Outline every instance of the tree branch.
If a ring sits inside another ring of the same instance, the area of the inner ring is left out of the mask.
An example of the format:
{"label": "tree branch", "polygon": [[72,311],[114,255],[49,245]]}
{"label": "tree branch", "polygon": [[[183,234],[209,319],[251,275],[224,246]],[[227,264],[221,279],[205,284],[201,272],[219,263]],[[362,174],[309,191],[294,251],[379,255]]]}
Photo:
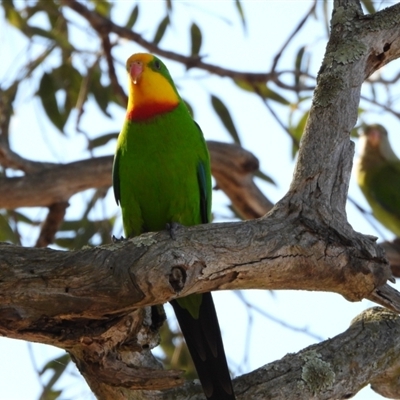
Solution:
{"label": "tree branch", "polygon": [[391,387],[390,398],[399,398],[400,390],[394,384],[397,380],[398,374],[394,377],[393,372],[399,368],[400,344],[398,337],[400,330],[400,320],[399,316],[387,310],[376,307],[365,311],[354,319],[349,329],[343,333],[333,338],[302,350],[295,354],[288,354],[282,359],[272,363],[235,380],[235,391],[239,394],[244,394],[243,399],[272,399],[301,400],[305,399],[316,400],[344,399],[352,397],[367,384],[371,383],[373,389],[381,394]]}
{"label": "tree branch", "polygon": [[66,202],[74,194],[87,189],[92,188],[106,187],[111,185],[111,171],[113,158],[109,156],[92,159],[88,159],[67,164],[53,164],[52,168],[44,168],[35,173],[30,174],[22,177],[0,178],[0,208],[13,209],[21,207],[47,207],[60,202]]}
{"label": "tree branch", "polygon": [[[294,215],[279,219],[274,216],[264,219],[237,223],[204,225],[177,229],[176,240],[171,240],[168,232],[150,233],[121,243],[85,250],[65,252],[48,249],[33,249],[4,244],[0,246],[0,305],[2,312],[14,317],[8,319],[3,314],[0,320],[2,334],[12,337],[30,339],[25,337],[27,325],[31,324],[38,325],[43,316],[49,321],[102,319],[144,306],[164,303],[173,298],[180,297],[193,293],[225,289],[298,289],[337,292],[350,301],[358,301],[373,294],[379,297],[378,290],[391,275],[389,267],[383,256],[383,251],[369,239],[353,241],[351,237],[345,237],[329,227],[320,230],[315,222]],[[40,336],[48,335],[47,344],[60,339],[52,332],[44,332]],[[392,296],[391,308],[400,311],[400,305],[396,297]],[[70,335],[75,340],[80,330],[73,329]]]}
{"label": "tree branch", "polygon": [[273,205],[260,190],[253,180],[255,174],[259,169],[259,161],[253,154],[236,144],[231,144],[212,141],[208,141],[207,144],[210,152],[212,173],[217,183],[217,187],[222,190],[229,197],[236,212],[244,219],[252,219],[260,217],[264,215],[272,209]]}
{"label": "tree branch", "polygon": [[204,62],[198,57],[189,57],[170,51],[160,49],[157,45],[144,39],[142,35],[122,26],[117,25],[109,19],[102,16],[95,11],[91,11],[81,3],[74,0],[60,0],[62,4],[72,9],[86,19],[93,28],[101,35],[105,32],[108,33],[116,33],[118,37],[128,39],[138,44],[150,52],[181,63],[188,68],[198,68],[212,73],[219,76],[228,77],[235,79],[239,79],[254,83],[266,82],[276,77],[276,73],[265,73],[243,72],[221,67]]}
{"label": "tree branch", "polygon": [[[111,172],[112,168],[113,156],[106,156],[93,159],[89,159],[66,164],[52,164],[50,169],[45,163],[43,168],[39,168],[42,163],[34,163],[35,172],[22,177],[8,178],[0,178],[0,208],[12,209],[23,207],[47,206],[64,201],[68,201],[71,196],[81,191],[91,188],[109,187],[112,183]],[[217,186],[225,192],[240,215],[245,218],[254,218],[264,215],[272,208],[272,204],[261,192],[253,181],[253,177],[259,166],[258,160],[253,154],[234,144],[222,143],[209,140],[208,145],[211,156],[212,172],[217,182]],[[24,159],[23,164],[27,165],[31,162]],[[2,150],[0,145],[0,155]]]}
{"label": "tree branch", "polygon": [[48,215],[42,225],[40,234],[38,239],[36,243],[36,247],[46,247],[50,244],[54,242],[54,238],[60,227],[64,219],[67,207],[69,206],[69,202],[61,202],[53,204],[49,207]]}

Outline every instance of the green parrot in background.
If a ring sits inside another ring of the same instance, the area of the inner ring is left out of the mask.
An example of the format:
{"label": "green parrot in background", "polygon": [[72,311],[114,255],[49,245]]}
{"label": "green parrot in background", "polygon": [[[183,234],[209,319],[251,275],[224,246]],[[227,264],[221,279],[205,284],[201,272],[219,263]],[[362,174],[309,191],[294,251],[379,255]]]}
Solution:
{"label": "green parrot in background", "polygon": [[361,149],[360,156],[357,167],[357,180],[360,187],[369,204],[376,219],[400,238],[400,161],[392,149],[388,137],[388,133],[382,125],[376,124],[365,127],[363,135],[360,137],[361,143]]}
{"label": "green parrot in background", "polygon": [[[129,78],[129,97],[125,122],[119,135],[113,169],[113,184],[116,201],[121,205],[124,230],[127,237],[133,237],[145,232],[164,230],[167,226],[176,223],[188,226],[210,222],[211,212],[211,175],[209,155],[203,135],[199,127],[194,121],[179,94],[165,65],[156,57],[150,54],[140,53],[132,55],[127,61],[126,66]],[[230,400],[235,399],[222,341],[220,329],[211,293],[190,295],[170,302],[174,310],[194,363],[206,397],[213,400]]]}

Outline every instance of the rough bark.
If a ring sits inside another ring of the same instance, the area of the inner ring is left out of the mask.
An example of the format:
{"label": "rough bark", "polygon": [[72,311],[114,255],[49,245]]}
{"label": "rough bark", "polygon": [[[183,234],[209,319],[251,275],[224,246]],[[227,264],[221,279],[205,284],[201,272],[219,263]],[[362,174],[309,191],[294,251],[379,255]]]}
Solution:
{"label": "rough bark", "polygon": [[[320,290],[337,292],[353,302],[367,297],[400,313],[400,294],[385,283],[392,275],[382,250],[372,238],[355,232],[346,220],[345,207],[353,154],[349,133],[356,120],[362,82],[377,69],[400,56],[400,6],[396,5],[371,16],[363,16],[359,1],[335,1],[329,44],[320,72],[310,115],[301,145],[292,184],[286,196],[263,218],[240,223],[208,225],[177,229],[175,241],[165,232],[145,235],[125,242],[72,252],[62,252],[46,249],[25,249],[2,244],[0,254],[0,333],[6,336],[53,344],[68,350],[99,399],[180,398],[200,392],[200,387],[187,385],[164,391],[183,382],[179,372],[161,370],[149,351],[158,341],[157,328],[161,322],[154,310],[146,306],[162,303],[174,297],[210,290],[255,288]],[[348,398],[370,381],[379,393],[399,396],[395,380],[398,356],[398,316],[386,311],[375,310],[357,320],[349,330],[336,338],[283,359],[235,380],[235,388],[239,399]],[[123,35],[123,29],[109,23],[103,29]],[[64,4],[79,12],[78,2],[63,0]]]}
{"label": "rough bark", "polygon": [[[389,388],[396,382],[392,372],[399,368],[400,342],[396,337],[400,331],[400,320],[398,315],[387,310],[376,307],[367,310],[354,319],[349,329],[343,333],[333,338],[307,348],[295,354],[288,354],[282,359],[259,369],[246,376],[238,378],[235,387],[237,393],[244,394],[242,399],[278,399],[299,400],[308,399],[313,400],[346,399],[351,398],[369,382],[377,393],[389,392]],[[392,396],[398,397],[398,389],[390,392]],[[369,364],[373,364],[375,368],[364,368]]]}

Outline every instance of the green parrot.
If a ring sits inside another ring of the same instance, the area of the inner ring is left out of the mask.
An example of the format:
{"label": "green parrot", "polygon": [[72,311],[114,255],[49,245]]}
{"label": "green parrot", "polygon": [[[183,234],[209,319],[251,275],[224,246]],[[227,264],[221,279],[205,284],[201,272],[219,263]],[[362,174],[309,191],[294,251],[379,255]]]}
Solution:
{"label": "green parrot", "polygon": [[[137,53],[128,58],[126,65],[129,78],[129,97],[125,122],[119,135],[113,168],[113,187],[116,200],[121,206],[124,230],[127,237],[133,237],[145,232],[163,230],[169,225],[176,223],[188,226],[210,222],[211,210],[211,175],[209,155],[203,135],[198,125],[194,121],[179,94],[165,65],[154,55],[143,53]],[[190,295],[170,302],[174,310],[194,363],[206,397],[213,400],[230,400],[235,399],[222,341],[220,329],[211,293]]]}
{"label": "green parrot", "polygon": [[376,124],[374,125],[368,125],[364,130],[364,134],[360,137],[361,143],[361,148],[360,155],[357,167],[357,181],[372,210],[374,217],[388,229],[392,231],[396,236],[400,237],[400,161],[392,149],[388,139],[388,133],[382,125]]}

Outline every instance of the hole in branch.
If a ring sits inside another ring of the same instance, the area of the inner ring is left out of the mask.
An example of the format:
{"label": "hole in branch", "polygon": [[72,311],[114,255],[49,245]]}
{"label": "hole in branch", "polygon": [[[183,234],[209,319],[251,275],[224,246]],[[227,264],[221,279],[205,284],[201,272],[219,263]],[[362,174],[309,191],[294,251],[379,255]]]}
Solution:
{"label": "hole in branch", "polygon": [[180,266],[174,266],[171,271],[171,273],[169,277],[169,281],[171,285],[175,292],[179,292],[184,288],[187,276],[185,269],[183,266],[179,265]]}

